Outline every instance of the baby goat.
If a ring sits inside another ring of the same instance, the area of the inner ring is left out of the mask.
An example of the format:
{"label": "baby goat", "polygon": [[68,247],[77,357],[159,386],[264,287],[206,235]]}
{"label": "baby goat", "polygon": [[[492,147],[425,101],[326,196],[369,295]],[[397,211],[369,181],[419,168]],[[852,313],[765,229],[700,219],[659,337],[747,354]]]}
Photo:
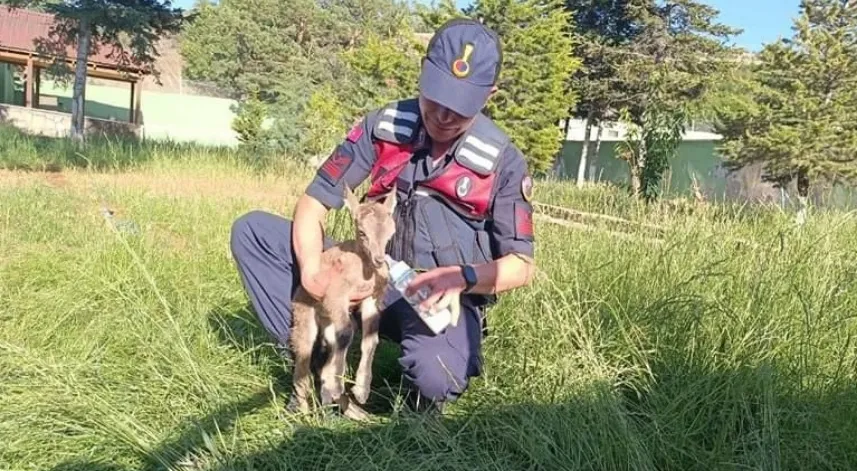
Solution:
{"label": "baby goat", "polygon": [[357,231],[356,239],[345,241],[323,252],[321,258],[321,271],[330,274],[329,283],[321,301],[317,301],[299,286],[294,301],[294,326],[291,340],[295,363],[293,381],[298,410],[307,411],[309,407],[308,399],[311,389],[311,357],[313,348],[319,339],[329,351],[320,372],[322,405],[337,403],[345,416],[355,420],[365,419],[369,415],[345,394],[344,379],[347,352],[353,339],[356,321],[352,318],[349,307],[349,299],[353,292],[367,291],[371,285],[373,293],[360,304],[362,338],[361,357],[351,393],[358,404],[366,404],[372,375],[371,366],[377,344],[380,319],[380,304],[387,286],[389,275],[385,259],[385,247],[395,231],[393,212],[396,202],[395,190],[388,193],[383,201],[368,201],[361,204],[346,184],[346,205],[355,223]]}

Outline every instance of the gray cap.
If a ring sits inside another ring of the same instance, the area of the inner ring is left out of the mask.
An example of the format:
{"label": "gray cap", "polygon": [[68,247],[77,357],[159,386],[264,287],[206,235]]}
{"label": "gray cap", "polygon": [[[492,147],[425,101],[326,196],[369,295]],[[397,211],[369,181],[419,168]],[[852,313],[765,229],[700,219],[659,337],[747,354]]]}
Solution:
{"label": "gray cap", "polygon": [[424,96],[466,117],[473,117],[483,108],[500,73],[502,61],[502,45],[496,33],[477,21],[463,18],[456,18],[446,22],[436,32],[428,44],[426,56],[421,73],[419,87]]}

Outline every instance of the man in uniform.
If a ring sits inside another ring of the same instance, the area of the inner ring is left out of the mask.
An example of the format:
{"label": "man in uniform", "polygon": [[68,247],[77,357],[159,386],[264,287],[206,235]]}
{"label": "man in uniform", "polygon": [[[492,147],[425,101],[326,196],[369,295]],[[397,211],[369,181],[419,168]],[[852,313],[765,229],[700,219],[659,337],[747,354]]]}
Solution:
{"label": "man in uniform", "polygon": [[320,254],[334,242],[323,235],[323,223],[328,210],[343,208],[345,184],[354,189],[369,178],[368,198],[381,197],[394,188],[397,192],[396,230],[388,250],[391,256],[422,271],[408,289],[427,288],[431,294],[422,306],[447,303],[451,293],[461,293],[461,316],[458,325],[435,335],[403,299],[391,299],[382,312],[381,335],[401,345],[400,362],[411,405],[426,404],[436,408],[459,397],[481,370],[481,343],[485,328],[484,311],[498,293],[529,284],[533,270],[532,182],[525,159],[507,135],[480,111],[495,92],[502,59],[501,43],[495,33],[475,20],[457,19],[446,22],[432,37],[422,64],[419,97],[393,102],[364,116],[321,166],[297,204],[292,221],[259,210],[244,215],[232,225],[231,246],[242,281],[260,321],[282,349],[287,349],[291,323],[292,297],[298,283],[318,299],[326,284],[327,274],[320,272]]}

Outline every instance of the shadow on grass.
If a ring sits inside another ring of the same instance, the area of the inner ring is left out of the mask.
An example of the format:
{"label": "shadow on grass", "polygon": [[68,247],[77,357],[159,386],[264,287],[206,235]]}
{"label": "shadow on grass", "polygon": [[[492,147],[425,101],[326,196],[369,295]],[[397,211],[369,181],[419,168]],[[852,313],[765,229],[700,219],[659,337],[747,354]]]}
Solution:
{"label": "shadow on grass", "polygon": [[[262,432],[266,439],[247,449],[228,443],[231,425],[269,399],[265,390],[224,406],[204,417],[186,422],[177,432],[178,438],[162,443],[146,454],[144,470],[181,469],[181,459],[195,455],[203,465],[191,468],[213,471],[245,470],[374,469],[523,469],[538,470],[571,469],[615,470],[806,469],[854,469],[857,464],[857,387],[845,380],[811,389],[794,383],[792,376],[772,364],[725,369],[676,355],[652,365],[652,381],[636,390],[613,378],[568,384],[564,378],[555,378],[557,389],[527,392],[527,385],[499,394],[473,389],[462,413],[440,417],[396,414],[370,424],[357,425],[338,418],[324,421],[323,426],[302,425],[312,423],[293,416],[275,426],[274,434]],[[53,471],[112,471],[121,469],[113,465],[73,461],[56,466]],[[552,402],[542,399],[556,394]]]}

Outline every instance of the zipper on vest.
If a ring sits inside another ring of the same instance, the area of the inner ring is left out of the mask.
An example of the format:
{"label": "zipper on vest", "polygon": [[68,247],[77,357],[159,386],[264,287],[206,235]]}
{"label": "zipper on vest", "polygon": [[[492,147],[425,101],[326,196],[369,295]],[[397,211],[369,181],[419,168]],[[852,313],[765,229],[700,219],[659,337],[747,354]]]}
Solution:
{"label": "zipper on vest", "polygon": [[398,250],[399,250],[400,259],[405,261],[410,265],[415,267],[414,253],[413,246],[415,221],[413,219],[413,198],[414,190],[412,185],[402,206],[401,220],[404,226],[404,230],[398,232],[399,236]]}

